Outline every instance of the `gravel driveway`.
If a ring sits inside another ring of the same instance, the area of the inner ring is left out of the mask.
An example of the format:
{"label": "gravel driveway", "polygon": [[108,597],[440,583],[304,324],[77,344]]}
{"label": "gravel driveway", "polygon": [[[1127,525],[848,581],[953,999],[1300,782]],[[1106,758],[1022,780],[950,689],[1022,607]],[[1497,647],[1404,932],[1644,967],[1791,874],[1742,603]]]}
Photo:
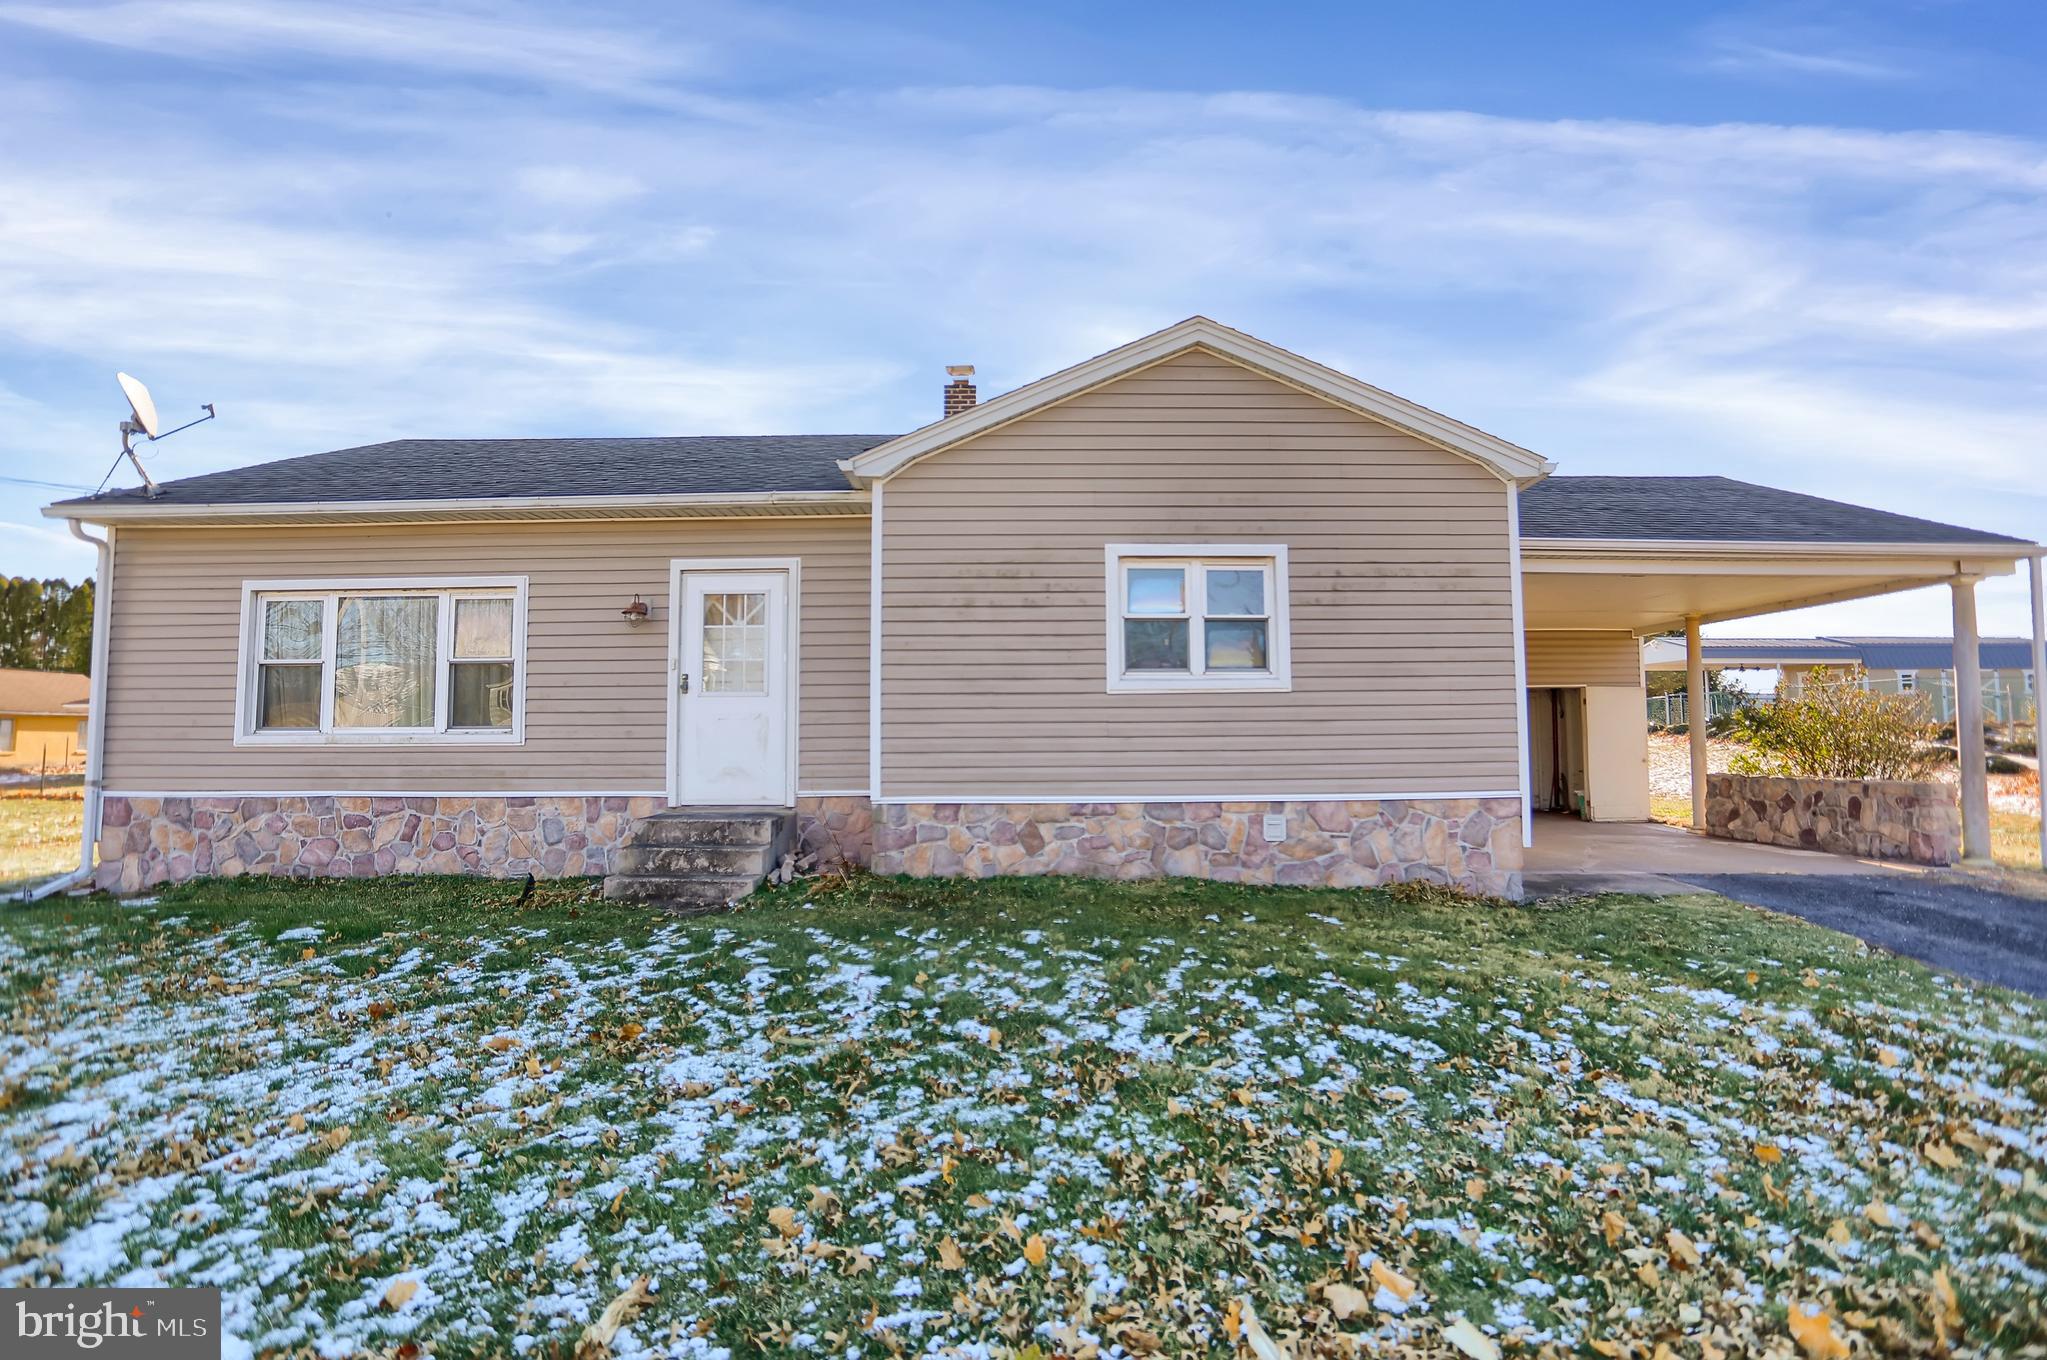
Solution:
{"label": "gravel driveway", "polygon": [[1797,916],[1858,937],[1871,944],[1963,976],[2047,997],[2047,902],[1926,875],[1884,874],[1821,877],[1792,874],[1678,875],[1671,876],[1735,900]]}

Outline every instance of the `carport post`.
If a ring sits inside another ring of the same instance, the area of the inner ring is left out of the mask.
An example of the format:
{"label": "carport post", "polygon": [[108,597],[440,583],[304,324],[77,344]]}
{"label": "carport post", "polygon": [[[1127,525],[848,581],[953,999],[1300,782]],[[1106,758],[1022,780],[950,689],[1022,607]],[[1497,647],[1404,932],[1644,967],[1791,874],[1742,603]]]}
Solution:
{"label": "carport post", "polygon": [[[2037,553],[2029,559],[2032,614],[2032,687],[2036,764],[2041,752],[2042,720],[2042,686],[2047,684],[2047,608],[2043,608],[2043,571],[2041,557]],[[2039,824],[2039,834],[2043,868],[2047,866],[2047,782],[2043,782]]]}
{"label": "carport post", "polygon": [[1685,621],[1687,672],[1687,717],[1689,744],[1693,827],[1704,832],[1706,820],[1708,744],[1707,730],[1710,719],[1710,697],[1707,688],[1699,616],[1690,614]]}
{"label": "carport post", "polygon": [[1958,575],[1950,580],[1953,603],[1953,662],[1955,675],[1957,740],[1964,864],[1985,865],[1992,863],[1983,710],[1982,681],[1974,577]]}

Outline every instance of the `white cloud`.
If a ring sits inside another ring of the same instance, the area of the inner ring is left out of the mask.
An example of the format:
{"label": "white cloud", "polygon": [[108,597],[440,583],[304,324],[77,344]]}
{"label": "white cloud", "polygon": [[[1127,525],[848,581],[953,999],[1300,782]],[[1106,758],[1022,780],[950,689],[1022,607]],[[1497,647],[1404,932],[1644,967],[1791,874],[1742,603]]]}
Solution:
{"label": "white cloud", "polygon": [[[0,86],[0,123],[44,132],[0,145],[0,365],[142,369],[170,410],[217,399],[224,420],[158,449],[160,475],[402,435],[902,429],[931,417],[943,362],[974,361],[990,394],[1201,310],[1552,455],[1569,471],[1720,471],[2010,532],[2039,533],[2036,436],[2047,411],[2047,146],[2024,139],[1947,132],[1533,119],[1373,109],[1324,97],[1008,87],[872,89],[614,109],[603,100],[542,100],[469,77],[464,57],[420,49],[462,80],[382,84],[320,6],[292,4],[283,36],[238,7],[214,51],[323,50],[344,67],[296,83],[139,87],[118,110],[52,77]],[[581,47],[510,59],[509,71],[592,90],[605,42],[646,47],[617,77],[653,89],[698,64],[731,62],[732,35],[705,21],[685,41],[602,28]],[[48,408],[84,413],[59,437],[41,421],[16,424],[25,454],[70,460],[113,392],[85,384]],[[496,11],[527,50],[552,46],[537,11]],[[169,6],[116,6],[137,46]],[[377,5],[361,23],[435,25],[442,17]]]}

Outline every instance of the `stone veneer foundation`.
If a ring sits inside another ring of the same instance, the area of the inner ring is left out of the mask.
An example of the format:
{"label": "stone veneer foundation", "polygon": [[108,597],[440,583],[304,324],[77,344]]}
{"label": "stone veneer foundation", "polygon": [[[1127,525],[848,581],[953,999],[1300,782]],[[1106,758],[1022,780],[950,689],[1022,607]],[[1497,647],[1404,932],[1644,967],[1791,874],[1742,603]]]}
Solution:
{"label": "stone veneer foundation", "polygon": [[[548,878],[603,875],[636,822],[667,807],[662,797],[474,796],[220,796],[199,794],[177,797],[106,796],[95,884],[112,892],[130,892],[200,876],[252,874],[353,877],[416,873]],[[799,798],[797,813],[799,843],[824,866],[866,862],[873,823],[867,798]]]}
{"label": "stone veneer foundation", "polygon": [[1957,798],[1953,789],[1938,783],[1895,781],[1861,781],[1711,774],[1707,778],[1706,834],[1756,843],[1814,849],[1864,858],[1902,860],[1931,865],[1953,864],[1961,857],[1962,826]]}
{"label": "stone veneer foundation", "polygon": [[[1483,799],[981,804],[941,803],[886,804],[875,810],[873,868],[876,873],[930,877],[1065,874],[1104,878],[1200,877],[1219,881],[1308,886],[1366,887],[1413,880],[1441,883],[1475,894],[1514,898],[1521,896],[1522,838],[1520,802],[1512,798]],[[1288,825],[1285,839],[1268,843],[1262,831],[1266,814],[1283,814]]]}

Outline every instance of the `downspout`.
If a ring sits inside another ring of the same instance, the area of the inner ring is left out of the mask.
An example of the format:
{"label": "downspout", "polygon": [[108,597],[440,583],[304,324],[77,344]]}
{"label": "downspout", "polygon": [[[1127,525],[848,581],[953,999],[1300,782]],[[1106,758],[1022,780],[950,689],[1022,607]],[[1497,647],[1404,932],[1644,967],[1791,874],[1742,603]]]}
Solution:
{"label": "downspout", "polygon": [[66,520],[73,536],[97,548],[98,562],[95,580],[88,711],[87,761],[82,814],[80,865],[75,870],[23,894],[24,900],[39,900],[93,880],[102,812],[108,652],[113,599],[112,544],[116,530],[108,525],[105,540],[85,533],[78,518]]}

